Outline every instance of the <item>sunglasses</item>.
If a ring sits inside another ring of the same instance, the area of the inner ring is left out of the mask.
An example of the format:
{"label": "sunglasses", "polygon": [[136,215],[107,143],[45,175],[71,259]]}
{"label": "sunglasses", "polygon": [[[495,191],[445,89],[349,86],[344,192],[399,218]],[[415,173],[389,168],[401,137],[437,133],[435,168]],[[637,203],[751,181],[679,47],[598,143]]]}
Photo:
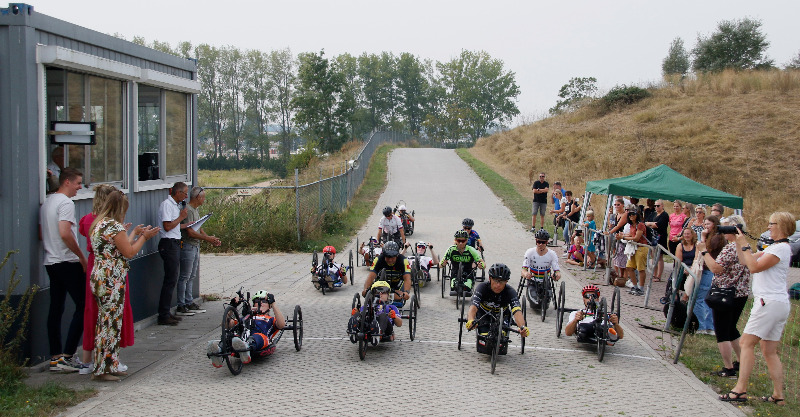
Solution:
{"label": "sunglasses", "polygon": [[[588,299],[590,298],[590,294],[586,294],[584,294],[583,297],[584,299]],[[595,294],[595,298],[600,295],[595,293],[590,293],[593,294]]]}
{"label": "sunglasses", "polygon": [[537,239],[536,244],[547,244],[547,241],[539,240],[538,241]]}
{"label": "sunglasses", "polygon": [[657,204],[653,205],[656,207],[660,207],[663,205]]}
{"label": "sunglasses", "polygon": [[468,241],[465,239],[456,239],[456,242],[459,243],[464,243]]}
{"label": "sunglasses", "polygon": [[473,228],[469,227],[464,227],[464,230],[470,230]]}

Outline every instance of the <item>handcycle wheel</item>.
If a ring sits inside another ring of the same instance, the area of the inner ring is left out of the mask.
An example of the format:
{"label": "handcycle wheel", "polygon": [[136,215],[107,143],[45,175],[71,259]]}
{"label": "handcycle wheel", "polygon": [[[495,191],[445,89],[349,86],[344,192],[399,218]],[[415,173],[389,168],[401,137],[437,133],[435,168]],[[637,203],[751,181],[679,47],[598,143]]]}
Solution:
{"label": "handcycle wheel", "polygon": [[[351,313],[354,309],[356,312],[356,314],[359,314],[361,307],[361,301],[360,294],[355,292],[351,306]],[[351,343],[357,343],[357,341],[356,334],[351,333],[350,335],[350,339]],[[355,330],[358,331],[358,329]],[[352,333],[352,328],[351,331]]]}
{"label": "handcycle wheel", "polygon": [[354,265],[354,257],[352,249],[349,252],[349,264],[348,269],[349,275],[350,285],[354,284],[353,278],[354,270],[353,271]]}
{"label": "handcycle wheel", "polygon": [[458,346],[458,350],[462,349],[461,348],[461,344],[462,336],[466,321],[465,316],[465,306],[463,303],[461,307],[461,312],[459,322],[459,329]]}
{"label": "handcycle wheel", "polygon": [[[360,262],[363,262],[363,258],[364,259],[360,251],[360,241],[358,236],[357,236],[355,248],[359,251],[358,254],[362,261]],[[363,266],[363,265],[364,264],[360,265]]]}
{"label": "handcycle wheel", "polygon": [[[481,275],[480,280],[481,282],[485,281],[485,275],[486,271],[484,267],[481,271]],[[481,248],[480,252],[482,260],[483,260],[484,264],[485,265],[486,265],[486,261],[484,256],[484,252],[482,248]]]}
{"label": "handcycle wheel", "polygon": [[442,269],[441,276],[441,298],[444,298],[445,290],[445,281],[448,281],[447,270],[447,263],[445,263],[445,265],[440,269]]}
{"label": "handcycle wheel", "polygon": [[301,307],[297,304],[294,309],[293,320],[293,335],[294,343],[296,351],[300,351],[302,347],[303,337],[303,320]]}
{"label": "handcycle wheel", "polygon": [[437,281],[441,280],[440,279],[441,269],[438,264],[434,266],[436,267],[437,273]]}
{"label": "handcycle wheel", "polygon": [[561,330],[562,332],[564,310],[565,294],[565,284],[566,283],[562,282],[559,289],[558,300],[558,306],[556,318],[556,336],[559,337],[561,336]]}
{"label": "handcycle wheel", "polygon": [[550,276],[546,274],[541,286],[541,291],[544,293],[540,299],[541,302],[540,307],[541,319],[543,323],[546,318],[547,312],[549,305],[550,296],[549,291],[551,285],[550,280]]}
{"label": "handcycle wheel", "polygon": [[503,324],[503,311],[501,308],[499,319],[497,325],[497,336],[494,341],[494,345],[492,350],[491,361],[491,373],[494,375],[496,366],[497,358],[498,356],[502,338]]}
{"label": "handcycle wheel", "polygon": [[609,312],[612,314],[616,314],[619,319],[620,317],[621,303],[620,292],[619,287],[615,287]]}
{"label": "handcycle wheel", "polygon": [[554,308],[554,310],[558,310],[560,304],[557,297],[556,296],[556,287],[555,282],[552,278],[552,274],[551,276],[550,283],[550,291],[553,298]]}
{"label": "handcycle wheel", "polygon": [[412,269],[412,281],[413,297],[416,301],[417,307],[421,307],[420,300],[421,295],[420,294],[420,280],[424,278],[422,278],[422,273],[417,263]]}
{"label": "handcycle wheel", "polygon": [[242,322],[238,310],[233,306],[230,305],[225,308],[222,320],[221,350],[225,354],[224,358],[228,368],[233,375],[238,375],[242,369],[243,363],[240,358],[239,353],[235,352],[232,346],[232,339],[237,333],[237,329],[241,328]]}
{"label": "handcycle wheel", "polygon": [[417,312],[418,306],[414,297],[412,297],[410,305],[408,318],[409,322],[409,330],[410,340],[413,341],[415,337],[417,320]]}
{"label": "handcycle wheel", "polygon": [[316,251],[313,251],[312,256],[312,266],[316,267],[318,264],[318,255]]}
{"label": "handcycle wheel", "polygon": [[464,303],[465,301],[465,283],[463,279],[463,263],[459,263],[459,266],[457,271],[456,280],[456,308],[459,309],[459,302]]}
{"label": "handcycle wheel", "polygon": [[364,360],[366,356],[367,340],[366,328],[367,316],[367,308],[359,313],[360,318],[359,319],[358,331],[357,335],[358,341],[358,353],[360,360]]}
{"label": "handcycle wheel", "polygon": [[[525,301],[523,298],[521,305],[523,318],[524,326],[527,327],[527,321],[526,310]],[[525,344],[526,338],[522,337],[521,338],[521,354],[524,354]]]}
{"label": "handcycle wheel", "polygon": [[605,297],[602,297],[600,303],[597,316],[600,318],[600,324],[602,327],[602,333],[601,337],[597,337],[597,353],[599,362],[602,362],[604,357],[606,345],[608,328],[607,330],[607,306]]}
{"label": "handcycle wheel", "polygon": [[527,321],[527,310],[525,307],[526,302],[525,289],[525,278],[521,275],[517,289],[517,293],[520,304],[523,310],[523,315]]}

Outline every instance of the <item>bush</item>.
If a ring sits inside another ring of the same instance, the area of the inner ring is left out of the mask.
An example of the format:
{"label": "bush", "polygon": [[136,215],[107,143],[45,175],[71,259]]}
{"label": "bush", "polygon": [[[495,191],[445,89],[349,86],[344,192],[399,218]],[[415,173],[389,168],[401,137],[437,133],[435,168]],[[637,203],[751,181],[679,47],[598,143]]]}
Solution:
{"label": "bush", "polygon": [[288,172],[294,172],[294,169],[302,170],[309,166],[310,163],[313,158],[316,157],[315,144],[309,143],[305,149],[297,154],[292,156],[286,168]]}
{"label": "bush", "polygon": [[605,95],[601,100],[605,108],[610,109],[616,107],[633,104],[643,99],[651,96],[651,93],[645,89],[635,86],[627,86],[624,85],[620,86],[616,86]]}
{"label": "bush", "polygon": [[264,169],[274,172],[277,177],[285,178],[287,170],[286,164],[283,159],[273,159],[269,158],[262,160],[258,155],[250,154],[245,154],[240,160],[233,157],[220,156],[216,158],[210,157],[204,157],[198,158],[198,170],[222,170],[245,169]]}

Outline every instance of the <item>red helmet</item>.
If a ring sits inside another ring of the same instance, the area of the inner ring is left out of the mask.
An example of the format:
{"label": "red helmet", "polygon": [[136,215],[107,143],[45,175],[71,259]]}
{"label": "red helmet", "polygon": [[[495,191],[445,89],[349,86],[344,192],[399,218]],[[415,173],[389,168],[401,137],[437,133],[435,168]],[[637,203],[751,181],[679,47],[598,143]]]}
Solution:
{"label": "red helmet", "polygon": [[598,287],[594,285],[590,284],[583,287],[582,291],[582,295],[586,295],[588,293],[594,293],[599,294],[600,290],[599,287]]}
{"label": "red helmet", "polygon": [[331,253],[335,254],[336,252],[335,248],[334,247],[329,245],[329,246],[324,247],[323,252],[324,253]]}

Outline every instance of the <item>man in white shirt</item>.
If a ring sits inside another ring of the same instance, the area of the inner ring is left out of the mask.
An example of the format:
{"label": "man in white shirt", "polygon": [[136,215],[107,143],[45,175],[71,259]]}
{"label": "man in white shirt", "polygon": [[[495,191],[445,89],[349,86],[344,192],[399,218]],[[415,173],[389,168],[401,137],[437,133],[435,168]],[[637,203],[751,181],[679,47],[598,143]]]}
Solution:
{"label": "man in white shirt", "polygon": [[180,263],[181,243],[180,222],[188,216],[185,200],[188,195],[188,185],[182,182],[176,182],[170,190],[170,196],[160,204],[158,215],[158,220],[162,227],[159,233],[160,240],[158,246],[159,253],[163,260],[165,274],[160,295],[158,310],[158,325],[176,325],[181,319],[171,314],[170,310],[172,297],[180,274]]}
{"label": "man in white shirt", "polygon": [[[70,199],[82,188],[82,173],[76,169],[68,167],[60,171],[58,190],[47,197],[40,210],[40,219],[41,235],[45,253],[44,264],[50,280],[50,302],[47,326],[52,371],[78,371],[80,366],[73,356],[77,349],[83,330],[83,322],[87,260],[77,241],[77,225],[74,202]],[[72,318],[65,343],[62,350],[61,325],[67,293],[75,304],[75,311]]]}

